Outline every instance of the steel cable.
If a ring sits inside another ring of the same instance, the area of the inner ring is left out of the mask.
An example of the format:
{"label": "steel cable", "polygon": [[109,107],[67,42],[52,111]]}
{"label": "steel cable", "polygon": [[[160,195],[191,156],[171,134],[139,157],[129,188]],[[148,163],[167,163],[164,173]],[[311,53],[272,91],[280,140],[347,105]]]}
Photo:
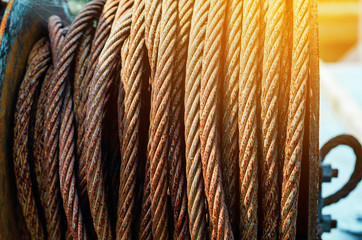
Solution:
{"label": "steel cable", "polygon": [[221,50],[221,44],[225,15],[226,1],[215,0],[210,0],[210,7],[208,13],[205,36],[204,52],[202,60],[201,86],[200,93],[200,126],[201,156],[205,188],[205,193],[208,203],[210,221],[212,224],[212,239],[234,239],[225,199],[225,196],[222,184],[222,178],[220,162],[221,156],[219,146],[219,123],[218,114],[219,116],[218,89],[221,66],[220,62]]}
{"label": "steel cable", "polygon": [[309,76],[310,58],[309,54],[310,28],[309,24],[310,22],[309,1],[293,0],[293,46],[292,63],[291,80],[290,99],[288,111],[287,135],[285,149],[285,157],[283,171],[282,196],[281,201],[281,211],[280,234],[280,239],[294,239],[296,236],[296,225],[299,183],[301,171],[302,151],[303,146],[304,128],[305,127],[304,120],[306,112],[307,88],[307,84]]}
{"label": "steel cable", "polygon": [[33,146],[34,156],[34,166],[37,184],[38,193],[42,208],[43,212],[47,206],[46,203],[45,194],[46,190],[44,173],[43,165],[45,160],[44,157],[44,131],[43,127],[44,123],[45,107],[47,96],[48,89],[53,72],[53,65],[51,64],[48,69],[45,76],[41,86],[40,92],[36,108],[35,122],[34,129],[34,142]]}
{"label": "steel cable", "polygon": [[65,84],[65,79],[68,74],[70,67],[70,65],[74,57],[73,51],[78,47],[78,41],[82,35],[82,31],[92,24],[92,20],[99,15],[103,7],[104,3],[102,0],[95,0],[86,5],[86,6],[74,21],[71,26],[64,40],[64,43],[57,59],[57,63],[55,68],[53,77],[49,87],[50,90],[48,94],[47,103],[47,114],[44,122],[45,126],[45,149],[47,188],[46,197],[48,204],[45,214],[50,223],[48,230],[49,236],[52,239],[61,239],[62,234],[61,225],[61,203],[59,185],[58,161],[59,155],[58,149],[59,139],[60,115]]}
{"label": "steel cable", "polygon": [[257,151],[258,147],[257,132],[257,89],[261,82],[258,71],[260,67],[259,55],[261,51],[260,47],[261,9],[261,1],[248,0],[243,3],[243,13],[241,43],[241,63],[240,72],[239,95],[239,153],[240,181],[241,187],[240,191],[241,201],[240,211],[241,211],[240,219],[244,219],[241,230],[242,239],[257,239],[257,231],[258,221],[257,214],[258,204],[258,196],[257,192],[258,186],[258,166]]}
{"label": "steel cable", "polygon": [[277,146],[279,135],[278,126],[278,100],[280,83],[279,79],[281,68],[283,50],[281,47],[284,27],[285,7],[285,0],[268,1],[268,9],[266,13],[266,21],[265,34],[263,68],[262,83],[261,110],[263,149],[263,157],[261,167],[261,181],[262,203],[261,208],[264,209],[262,213],[262,239],[276,239],[278,232],[278,197],[280,191],[278,185],[278,158],[278,150]]}
{"label": "steel cable", "polygon": [[236,0],[228,0],[227,3],[225,27],[225,54],[223,58],[223,77],[221,83],[222,87],[221,102],[222,107],[221,126],[222,131],[221,132],[221,167],[223,179],[223,184],[226,195],[226,202],[228,207],[230,219],[235,233],[238,226],[236,226],[239,221],[239,214],[238,177],[238,160],[239,156],[238,137],[238,102],[240,62],[240,48],[242,21],[242,1]]}
{"label": "steel cable", "polygon": [[61,120],[59,134],[59,170],[60,186],[65,214],[67,218],[68,228],[73,239],[88,239],[88,235],[84,223],[79,201],[78,192],[76,184],[75,157],[76,148],[75,143],[75,120],[73,108],[73,101],[70,87],[70,82],[66,81],[64,96],[61,113]]}
{"label": "steel cable", "polygon": [[34,96],[42,77],[48,69],[51,59],[50,45],[47,39],[43,38],[34,45],[31,55],[35,56],[29,59],[27,71],[24,79],[21,84],[18,96],[14,118],[14,144],[13,148],[14,154],[14,161],[15,177],[17,185],[17,194],[27,226],[33,239],[46,239],[46,231],[41,221],[41,220],[35,193],[36,193],[34,182],[32,181],[31,170],[31,153],[29,153],[30,139],[29,141],[30,122],[32,107],[34,103]]}
{"label": "steel cable", "polygon": [[151,187],[151,199],[152,229],[153,235],[155,239],[168,239],[168,216],[167,191],[168,187],[167,180],[167,169],[168,155],[170,140],[169,136],[170,122],[170,104],[171,86],[174,75],[174,67],[176,43],[176,33],[177,5],[176,1],[170,0],[162,1],[160,38],[155,76],[152,90],[153,98],[151,104],[152,118],[150,123],[151,127],[150,167]]}
{"label": "steel cable", "polygon": [[[314,236],[317,217],[310,215],[317,203],[318,175],[318,103],[318,34],[316,20],[316,1],[254,0],[206,0],[94,0],[85,6],[69,27],[63,27],[60,17],[51,16],[48,27],[50,43],[44,39],[37,43],[28,57],[28,68],[20,88],[15,115],[14,144],[14,164],[19,200],[29,229],[34,239],[69,239],[234,239],[295,239],[304,229],[298,229],[303,218],[308,215],[308,236]],[[301,183],[310,193],[308,205],[304,195],[298,196]],[[296,223],[298,212],[308,208],[308,213],[299,215]]]}
{"label": "steel cable", "polygon": [[82,203],[88,203],[86,174],[87,170],[86,159],[86,154],[84,145],[86,141],[85,136],[86,127],[85,123],[86,115],[86,111],[85,111],[87,105],[88,93],[90,87],[90,83],[93,76],[98,59],[99,56],[110,33],[112,24],[119,4],[119,0],[107,0],[105,4],[97,26],[95,34],[93,39],[88,62],[88,68],[85,75],[81,85],[81,91],[82,91],[80,104],[79,107],[81,113],[79,117],[78,132],[77,141],[79,146],[77,149],[79,158],[79,163],[78,172],[80,195]]}
{"label": "steel cable", "polygon": [[124,113],[124,131],[122,142],[122,153],[121,172],[117,220],[117,239],[130,239],[133,222],[133,218],[135,201],[136,175],[136,171],[139,164],[139,136],[138,136],[140,120],[142,76],[144,69],[145,51],[144,34],[145,28],[144,21],[145,15],[144,10],[145,6],[143,0],[135,0],[133,10],[131,29],[129,40],[128,56],[123,63],[122,76],[122,80],[124,84],[125,93],[124,106],[125,106]]}
{"label": "steel cable", "polygon": [[87,110],[85,139],[87,170],[87,189],[90,205],[91,214],[93,219],[93,224],[98,238],[103,239],[111,239],[112,237],[109,214],[106,203],[105,186],[101,156],[101,131],[103,116],[105,100],[108,84],[110,79],[109,75],[117,59],[120,49],[130,30],[131,20],[131,11],[127,10],[116,22],[112,30],[99,57],[97,65],[92,79],[90,85]]}
{"label": "steel cable", "polygon": [[199,0],[195,0],[194,5],[191,23],[190,36],[187,59],[185,93],[185,131],[186,153],[186,172],[187,182],[188,204],[188,208],[190,224],[190,231],[191,239],[207,239],[207,230],[208,226],[206,220],[206,199],[204,191],[203,172],[201,159],[200,134],[200,93],[202,60],[204,44],[205,29],[209,5],[208,1]]}
{"label": "steel cable", "polygon": [[184,143],[183,109],[184,87],[189,36],[192,13],[193,1],[181,1],[177,1],[178,6],[178,19],[176,41],[177,44],[176,49],[175,70],[174,79],[172,86],[171,101],[171,119],[170,134],[171,138],[170,143],[168,168],[169,174],[169,187],[173,212],[173,220],[174,224],[173,237],[175,239],[189,239],[189,224],[187,208],[187,198],[185,164],[185,156],[183,151]]}

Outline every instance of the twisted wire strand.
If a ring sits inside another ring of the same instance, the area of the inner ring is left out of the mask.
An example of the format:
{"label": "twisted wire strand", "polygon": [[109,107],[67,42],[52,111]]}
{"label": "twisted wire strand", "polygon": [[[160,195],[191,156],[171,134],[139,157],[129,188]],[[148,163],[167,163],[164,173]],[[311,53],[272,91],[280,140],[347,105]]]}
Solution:
{"label": "twisted wire strand", "polygon": [[103,172],[101,148],[102,124],[106,94],[108,90],[110,80],[109,76],[114,66],[123,43],[129,34],[131,23],[132,12],[128,9],[117,21],[109,36],[99,57],[96,69],[90,85],[86,121],[85,143],[85,147],[87,167],[87,189],[89,200],[91,213],[93,220],[93,224],[98,238],[103,239],[111,239],[112,237],[109,214],[106,202],[105,187]]}
{"label": "twisted wire strand", "polygon": [[140,229],[138,237],[141,240],[149,240],[153,239],[152,234],[152,229],[151,202],[151,189],[150,180],[151,182],[150,175],[150,161],[151,160],[147,159],[145,170],[145,178],[143,192],[142,203],[141,218]]}
{"label": "twisted wire strand", "polygon": [[[88,28],[85,32],[80,42],[78,51],[77,51],[76,55],[74,75],[74,98],[73,96],[74,102],[74,107],[75,119],[77,123],[78,129],[80,128],[80,116],[82,113],[82,108],[80,107],[82,104],[82,97],[84,89],[82,89],[85,77],[89,64],[89,58],[94,32],[92,28]],[[77,156],[80,157],[81,151],[77,147]]]}
{"label": "twisted wire strand", "polygon": [[203,170],[201,159],[200,138],[200,96],[201,74],[202,62],[206,24],[209,6],[209,1],[195,0],[193,10],[191,22],[189,46],[188,49],[186,73],[185,94],[185,127],[186,149],[186,173],[187,183],[188,209],[190,225],[190,231],[191,239],[207,239],[206,204],[206,199],[204,191]]}
{"label": "twisted wire strand", "polygon": [[[318,31],[318,9],[317,2],[314,0],[310,1],[311,11],[311,24],[310,55],[310,75],[308,84],[309,112],[309,150],[309,185],[310,183],[309,192],[312,193],[319,192],[319,143],[319,105],[320,101],[319,96],[319,49],[318,44],[319,40]],[[309,238],[312,239],[316,237],[318,228],[317,226],[318,216],[317,212],[318,206],[318,194],[310,194],[309,201],[309,210],[310,216],[308,224]]]}
{"label": "twisted wire strand", "polygon": [[223,78],[222,85],[223,89],[222,94],[222,120],[221,124],[222,128],[221,137],[221,167],[223,179],[223,184],[226,195],[226,203],[228,207],[230,219],[235,233],[237,228],[236,226],[240,220],[238,218],[239,199],[238,194],[238,159],[239,155],[238,146],[238,100],[240,61],[240,51],[242,12],[242,1],[236,0],[228,0],[226,12],[225,41],[225,52],[223,68]]}
{"label": "twisted wire strand", "polygon": [[258,220],[257,216],[258,200],[257,192],[258,186],[258,168],[257,149],[258,145],[257,136],[257,89],[260,82],[259,67],[260,39],[261,18],[260,20],[261,5],[260,1],[248,0],[243,2],[243,13],[241,41],[241,58],[239,92],[239,156],[240,178],[241,187],[240,192],[241,197],[240,216],[242,223],[241,233],[242,239],[257,239],[257,230]]}
{"label": "twisted wire strand", "polygon": [[145,0],[145,42],[148,52],[149,61],[151,73],[149,78],[152,84],[155,76],[156,69],[158,57],[158,51],[160,40],[161,15],[162,4],[162,0]]}
{"label": "twisted wire strand", "polygon": [[220,141],[218,129],[219,125],[218,112],[218,83],[220,76],[221,65],[220,61],[221,51],[221,44],[223,32],[223,28],[225,17],[226,1],[215,0],[211,0],[208,15],[205,37],[204,54],[202,60],[202,71],[200,95],[200,112],[201,158],[202,162],[205,187],[205,193],[208,203],[209,213],[212,226],[212,238],[219,239],[234,239],[226,204],[224,190],[222,184],[222,177],[220,163],[220,154],[219,143]]}
{"label": "twisted wire strand", "polygon": [[15,175],[17,187],[17,194],[28,229],[33,239],[46,239],[46,232],[40,218],[40,213],[36,201],[34,190],[34,185],[31,179],[29,148],[29,133],[31,112],[35,93],[41,79],[51,62],[51,55],[49,43],[44,37],[36,43],[33,48],[31,55],[35,56],[30,59],[29,65],[23,81],[21,84],[17,101],[14,119],[14,143],[13,150]]}
{"label": "twisted wire strand", "polygon": [[280,234],[280,239],[294,239],[296,236],[296,224],[299,184],[301,169],[304,129],[304,119],[306,112],[307,84],[309,76],[310,52],[310,10],[309,1],[293,0],[293,45],[291,83],[290,99],[288,113],[287,136],[285,150],[285,158],[283,172],[282,194],[281,201],[281,211]]}
{"label": "twisted wire strand", "polygon": [[86,178],[87,168],[85,146],[86,139],[85,138],[86,126],[85,122],[86,116],[86,112],[88,101],[88,94],[90,86],[91,81],[98,61],[99,56],[104,47],[106,41],[110,33],[115,14],[120,5],[118,0],[107,0],[105,4],[97,26],[95,34],[93,38],[92,44],[88,61],[88,67],[80,88],[82,93],[79,108],[82,112],[79,116],[79,120],[77,138],[77,142],[79,147],[77,148],[79,159],[78,175],[79,183],[79,187],[80,197],[82,204],[87,205],[88,201],[87,190],[87,176]]}
{"label": "twisted wire strand", "polygon": [[174,81],[172,85],[171,102],[171,119],[170,134],[171,138],[170,143],[168,168],[169,170],[169,188],[171,197],[171,201],[173,209],[173,220],[174,224],[173,235],[174,239],[190,239],[188,214],[187,209],[187,187],[185,168],[185,156],[183,150],[184,143],[183,120],[183,110],[184,85],[185,79],[188,44],[192,13],[193,1],[181,0],[182,1],[177,1],[178,15],[177,21],[176,52]]}
{"label": "twisted wire strand", "polygon": [[57,62],[57,58],[59,54],[60,48],[59,48],[61,45],[64,39],[64,35],[62,22],[59,16],[54,15],[48,18],[48,29],[51,47],[53,64],[55,65]]}
{"label": "twisted wire strand", "polygon": [[61,50],[57,58],[58,62],[56,65],[50,86],[47,101],[47,112],[44,123],[45,123],[45,162],[47,185],[46,199],[48,204],[45,214],[46,218],[50,224],[48,227],[49,239],[59,239],[62,237],[61,224],[61,212],[62,210],[60,197],[58,163],[59,151],[58,147],[59,141],[60,114],[65,84],[65,79],[68,74],[71,63],[74,57],[74,52],[78,45],[78,42],[82,35],[84,30],[92,24],[94,19],[98,17],[104,5],[104,1],[100,0],[94,0],[86,5],[85,7],[72,24],[66,36]]}
{"label": "twisted wire strand", "polygon": [[[283,36],[283,51],[282,62],[281,79],[279,95],[280,100],[279,109],[279,130],[280,140],[279,149],[283,149],[280,153],[282,161],[278,161],[278,172],[279,176],[283,175],[283,163],[285,158],[284,153],[287,132],[288,112],[291,75],[291,64],[292,50],[293,28],[292,30],[293,18],[292,1],[286,1],[285,30]],[[282,176],[278,180],[279,187],[282,183],[282,178]],[[280,195],[279,198],[280,201]]]}
{"label": "twisted wire strand", "polygon": [[284,27],[285,7],[285,0],[268,0],[268,8],[266,14],[266,19],[265,34],[262,82],[261,111],[263,146],[263,157],[261,167],[261,198],[262,218],[262,239],[276,239],[278,234],[278,209],[279,204],[278,197],[280,191],[278,187],[278,143],[279,132],[278,131],[278,99],[279,93],[281,65],[283,50],[281,47]]}
{"label": "twisted wire strand", "polygon": [[145,27],[144,23],[145,15],[144,11],[145,5],[143,0],[135,0],[133,10],[131,29],[129,39],[129,47],[127,57],[123,63],[122,76],[122,81],[124,81],[125,93],[124,106],[125,104],[124,125],[124,131],[122,146],[122,152],[121,173],[119,192],[117,226],[117,239],[130,239],[133,221],[134,209],[135,201],[136,175],[138,163],[139,139],[139,129],[140,119],[141,99],[142,75],[145,69],[143,64],[145,55],[145,48],[144,37]]}
{"label": "twisted wire strand", "polygon": [[168,239],[168,219],[167,196],[168,183],[167,182],[167,168],[169,144],[170,116],[171,87],[175,72],[174,67],[176,43],[177,2],[172,0],[164,0],[162,4],[160,39],[157,58],[157,63],[153,87],[153,100],[151,109],[153,118],[151,121],[151,149],[150,153],[151,159],[150,165],[151,187],[151,199],[152,229],[155,239]]}
{"label": "twisted wire strand", "polygon": [[44,172],[43,165],[45,160],[44,157],[44,125],[45,109],[47,94],[49,86],[53,72],[53,66],[51,63],[42,82],[39,98],[37,103],[35,119],[34,134],[34,142],[33,146],[34,152],[34,166],[39,197],[43,211],[47,206],[45,198],[45,194],[46,190]]}
{"label": "twisted wire strand", "polygon": [[[160,38],[161,7],[161,0],[145,0],[145,43],[147,50],[149,60],[150,68],[150,72],[149,80],[152,88],[151,93],[151,103],[155,101],[154,100],[155,91],[152,89],[155,88],[154,83],[155,72],[156,72],[158,50]],[[151,145],[152,141],[148,141],[147,150],[147,159],[145,173],[146,173],[143,192],[142,203],[141,219],[139,239],[152,239],[152,232],[151,199],[151,179],[150,174],[151,149]],[[150,123],[154,122],[153,121],[153,110],[154,106],[151,104],[150,119]],[[149,139],[153,139],[152,136],[153,132],[152,129],[152,125],[150,125],[149,132]]]}
{"label": "twisted wire strand", "polygon": [[60,186],[64,209],[68,224],[68,229],[74,239],[88,239],[88,235],[83,221],[83,217],[79,203],[78,191],[76,186],[75,165],[75,132],[73,102],[70,86],[70,82],[66,81],[61,117],[60,131],[59,136],[59,170]]}

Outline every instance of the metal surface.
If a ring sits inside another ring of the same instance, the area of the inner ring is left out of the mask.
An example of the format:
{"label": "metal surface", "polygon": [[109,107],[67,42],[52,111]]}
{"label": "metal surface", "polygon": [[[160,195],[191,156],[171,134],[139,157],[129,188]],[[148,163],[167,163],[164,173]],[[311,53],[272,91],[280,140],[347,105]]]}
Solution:
{"label": "metal surface", "polygon": [[[318,113],[319,109],[317,12],[315,1],[249,1],[239,2],[231,0],[187,1],[166,0],[162,1],[94,0],[85,7],[69,27],[62,29],[60,18],[50,18],[49,27],[53,61],[44,84],[31,100],[38,101],[35,114],[34,151],[35,155],[33,185],[18,183],[23,210],[34,209],[44,210],[47,231],[51,239],[78,238],[124,239],[138,236],[142,239],[189,239],[276,238],[314,238],[316,232],[318,188]],[[16,132],[15,145],[24,144],[21,139],[32,139],[32,134]],[[30,165],[20,157],[15,159],[16,170],[25,169]],[[25,205],[21,193],[33,193],[33,200]],[[27,226],[34,236],[39,232],[34,224]],[[35,214],[25,214],[28,224]],[[34,53],[29,55],[29,62],[36,57]],[[31,169],[20,173],[30,176]],[[28,152],[16,149],[15,154]],[[39,194],[32,189],[38,186]],[[17,170],[17,177],[22,176]]]}
{"label": "metal surface", "polygon": [[[261,80],[258,71],[260,67],[261,63],[258,55],[260,51],[261,39],[259,35],[261,26],[261,1],[255,1],[251,0],[244,2],[243,9],[243,14],[242,27],[241,50],[241,59],[239,93],[239,109],[240,113],[239,118],[239,156],[240,178],[240,191],[241,203],[240,210],[241,212],[240,219],[245,219],[241,229],[241,233],[242,239],[257,239],[258,221],[257,215],[258,207],[258,198],[257,194],[258,184],[258,165],[257,161],[258,149],[257,128],[258,128],[257,117],[257,100],[260,89],[258,89]],[[255,37],[251,34],[255,31]],[[255,16],[256,20],[252,20]]]}
{"label": "metal surface", "polygon": [[221,70],[220,55],[221,57],[221,42],[223,34],[225,18],[226,0],[211,0],[205,4],[211,4],[207,13],[207,19],[205,37],[204,54],[202,60],[201,82],[200,95],[200,129],[201,151],[201,159],[202,163],[205,188],[205,193],[207,200],[212,232],[211,238],[216,239],[234,239],[225,199],[224,189],[222,183],[222,175],[220,163],[221,160],[219,128],[219,117],[220,113],[219,106],[219,97],[218,93]]}
{"label": "metal surface", "polygon": [[122,62],[123,66],[122,71],[122,79],[124,86],[125,95],[124,104],[124,130],[122,142],[122,157],[120,179],[120,188],[119,193],[116,235],[117,239],[130,239],[132,230],[134,223],[135,216],[134,211],[136,199],[136,174],[139,163],[139,144],[140,140],[139,131],[141,104],[141,97],[143,74],[145,70],[143,63],[146,59],[146,53],[144,37],[145,27],[145,5],[143,0],[135,0],[134,2],[131,28],[128,45],[129,43],[128,53],[124,62]]}
{"label": "metal surface", "polygon": [[15,177],[17,185],[17,194],[27,226],[33,239],[46,239],[46,234],[45,227],[41,221],[42,217],[37,206],[38,205],[36,195],[36,186],[32,180],[31,171],[32,159],[31,152],[29,152],[32,139],[29,137],[28,132],[30,132],[32,109],[34,102],[34,97],[37,93],[37,89],[42,79],[43,74],[46,72],[51,60],[50,45],[46,38],[41,38],[34,46],[31,52],[28,64],[29,64],[25,77],[21,84],[18,96],[17,101],[14,119],[14,149],[13,147],[14,165]]}
{"label": "metal surface", "polygon": [[195,0],[193,10],[191,22],[189,48],[187,58],[185,86],[185,126],[186,160],[187,193],[188,197],[188,209],[190,224],[190,231],[191,239],[208,239],[208,225],[206,219],[207,206],[206,205],[206,199],[204,191],[203,172],[201,159],[200,134],[199,124],[200,118],[200,99],[201,71],[201,65],[203,53],[205,29],[208,5],[202,0]]}
{"label": "metal surface", "polygon": [[19,210],[17,201],[15,197],[15,181],[12,166],[11,146],[12,142],[10,140],[12,135],[13,117],[16,93],[24,74],[28,55],[34,43],[42,36],[46,35],[47,24],[47,20],[50,15],[55,13],[62,17],[62,19],[67,20],[69,15],[67,8],[56,3],[48,5],[49,1],[41,0],[32,1],[28,0],[20,1],[10,0],[7,6],[6,12],[1,22],[0,45],[0,127],[0,144],[1,148],[0,155],[0,184],[2,186],[2,194],[0,194],[0,227],[1,237],[5,239],[28,239],[28,235],[22,215]]}

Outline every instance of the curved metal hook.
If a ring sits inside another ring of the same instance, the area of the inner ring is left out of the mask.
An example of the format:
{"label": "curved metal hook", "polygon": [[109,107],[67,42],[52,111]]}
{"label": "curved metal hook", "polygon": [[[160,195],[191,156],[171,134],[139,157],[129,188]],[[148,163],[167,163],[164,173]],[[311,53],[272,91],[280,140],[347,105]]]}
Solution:
{"label": "curved metal hook", "polygon": [[356,156],[356,160],[353,173],[346,184],[340,189],[333,194],[323,199],[323,206],[327,206],[333,204],[337,202],[341,199],[347,196],[357,185],[361,181],[362,177],[362,146],[356,138],[350,135],[339,135],[329,140],[320,150],[320,163],[322,163],[329,152],[336,147],[340,145],[345,145],[350,146],[353,150]]}

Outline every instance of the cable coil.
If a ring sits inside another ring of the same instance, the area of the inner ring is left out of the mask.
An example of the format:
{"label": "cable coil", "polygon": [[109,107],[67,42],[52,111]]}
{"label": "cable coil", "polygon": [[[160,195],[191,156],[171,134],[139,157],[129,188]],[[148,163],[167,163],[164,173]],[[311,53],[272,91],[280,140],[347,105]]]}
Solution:
{"label": "cable coil", "polygon": [[[297,237],[298,203],[303,161],[308,157],[308,139],[316,143],[316,136],[310,130],[312,115],[318,114],[318,105],[313,105],[319,81],[318,66],[316,7],[316,0],[190,0],[94,0],[88,3],[69,26],[63,26],[60,17],[52,16],[49,20],[49,37],[38,41],[29,55],[26,73],[19,90],[15,114],[13,156],[18,198],[32,239],[293,239]],[[310,173],[315,179],[318,183],[318,176]]]}

